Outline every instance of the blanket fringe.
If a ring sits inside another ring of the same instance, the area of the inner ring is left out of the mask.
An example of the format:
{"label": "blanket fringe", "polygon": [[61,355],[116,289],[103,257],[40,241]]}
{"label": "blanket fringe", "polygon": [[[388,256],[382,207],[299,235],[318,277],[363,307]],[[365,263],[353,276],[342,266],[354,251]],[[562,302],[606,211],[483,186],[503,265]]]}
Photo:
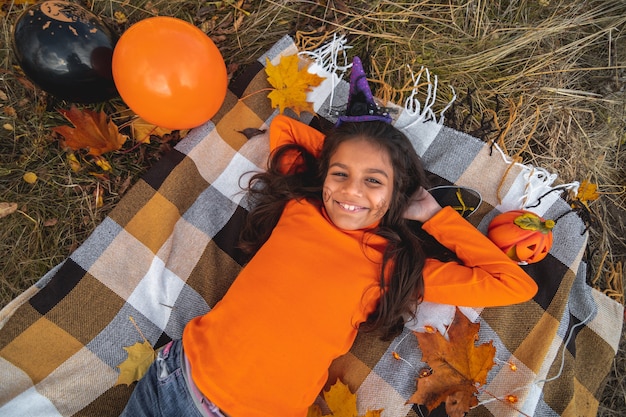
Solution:
{"label": "blanket fringe", "polygon": [[[556,186],[551,186],[558,177],[558,175],[543,168],[519,162],[518,158],[513,158],[507,155],[497,143],[492,143],[492,149],[496,149],[499,154],[508,167],[500,183],[503,185],[507,175],[514,166],[520,167],[522,171],[522,176],[525,182],[524,193],[518,198],[518,209],[527,209],[536,207],[541,204],[541,198],[553,191],[566,190],[576,194],[581,183],[576,181]],[[497,193],[498,203],[502,203],[499,189]]]}
{"label": "blanket fringe", "polygon": [[[335,88],[344,78],[347,71],[353,66],[346,52],[353,47],[348,44],[346,36],[334,34],[332,39],[310,51],[305,50],[298,53],[299,57],[310,58],[313,62],[309,67],[310,72],[330,77],[331,87],[329,101],[329,113],[325,116],[336,116],[335,111],[334,98]],[[457,98],[454,88],[450,86],[452,93],[452,98],[440,112],[438,118],[433,109],[437,97],[438,81],[437,75],[432,75],[428,69],[422,66],[417,74],[407,65],[413,84],[410,95],[405,101],[403,110],[408,116],[408,127],[419,122],[435,121],[442,126],[445,118],[445,112],[450,108]],[[426,96],[422,104],[418,98],[419,89],[425,85],[427,87]],[[420,82],[424,73],[426,78],[426,82]]]}
{"label": "blanket fringe", "polygon": [[330,99],[329,113],[325,116],[331,116],[333,105],[336,86],[343,80],[346,73],[353,65],[345,52],[353,47],[347,44],[347,40],[345,35],[341,35],[333,34],[333,39],[312,51],[302,51],[298,53],[299,56],[311,59],[313,62],[309,67],[309,72],[330,77],[331,87],[329,101]]}
{"label": "blanket fringe", "polygon": [[[450,108],[457,98],[456,93],[453,87],[449,86],[451,88],[453,97],[448,103],[440,112],[438,121],[435,113],[432,109],[437,97],[438,79],[437,75],[433,75],[433,81],[431,81],[431,75],[429,69],[422,66],[416,75],[407,63],[407,67],[410,72],[413,83],[413,88],[409,97],[405,100],[404,107],[405,112],[413,119],[407,126],[411,125],[418,122],[423,122],[433,120],[437,120],[438,124],[442,125],[444,121],[444,114]],[[426,74],[426,82],[427,90],[423,108],[421,103],[417,98],[418,90],[421,85],[420,82],[422,74]]]}

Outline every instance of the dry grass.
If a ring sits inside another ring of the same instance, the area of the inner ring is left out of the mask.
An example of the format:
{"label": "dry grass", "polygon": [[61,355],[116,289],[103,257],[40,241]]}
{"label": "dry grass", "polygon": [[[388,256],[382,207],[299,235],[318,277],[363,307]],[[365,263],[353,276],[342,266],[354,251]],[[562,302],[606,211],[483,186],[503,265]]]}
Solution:
{"label": "dry grass", "polygon": [[[448,85],[454,86],[459,96],[458,104],[447,114],[448,125],[499,144],[518,160],[559,173],[561,182],[587,180],[598,184],[602,197],[589,205],[590,243],[586,259],[590,266],[589,282],[623,303],[623,280],[626,261],[626,194],[625,190],[626,88],[626,2],[610,0],[548,0],[492,1],[476,0],[420,1],[262,0],[238,1],[93,0],[80,2],[103,18],[119,33],[136,21],[154,15],[175,16],[194,23],[215,39],[232,71],[250,62],[286,33],[297,33],[301,44],[311,46],[336,33],[347,34],[356,54],[368,58],[379,96],[399,102],[405,98],[412,80],[407,65],[417,71],[423,64],[440,77],[440,109],[450,97]],[[10,48],[11,26],[23,8],[7,0],[0,2],[4,16],[0,24],[0,89],[7,97],[0,99],[0,125],[10,124],[12,130],[0,128],[0,201],[17,202],[20,211],[0,220],[0,306],[5,304],[73,251],[87,237],[129,187],[170,145],[157,142],[130,152],[128,148],[108,157],[115,170],[102,179],[89,174],[99,169],[85,160],[81,171],[75,173],[68,168],[65,154],[48,128],[63,122],[55,109],[68,106],[25,82]],[[624,339],[605,390],[599,416],[626,416],[626,343]],[[97,106],[122,121],[118,99]],[[36,172],[40,180],[31,186],[21,179],[26,171]],[[104,206],[96,207],[93,192],[104,188]],[[114,13],[122,11],[128,19],[124,22],[116,21]]]}

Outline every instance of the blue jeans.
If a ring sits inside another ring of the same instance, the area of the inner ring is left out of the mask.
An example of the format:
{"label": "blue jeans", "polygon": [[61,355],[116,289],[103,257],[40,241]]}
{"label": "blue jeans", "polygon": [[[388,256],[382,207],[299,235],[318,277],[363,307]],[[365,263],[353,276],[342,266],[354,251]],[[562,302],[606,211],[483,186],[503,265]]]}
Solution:
{"label": "blue jeans", "polygon": [[[126,407],[119,417],[219,417],[223,416],[216,407],[205,399],[200,402],[205,404],[197,405],[199,399],[194,399],[184,375],[184,364],[181,341],[174,341],[165,346],[159,353],[155,361],[144,376],[137,384]],[[198,408],[203,407],[203,412]]]}

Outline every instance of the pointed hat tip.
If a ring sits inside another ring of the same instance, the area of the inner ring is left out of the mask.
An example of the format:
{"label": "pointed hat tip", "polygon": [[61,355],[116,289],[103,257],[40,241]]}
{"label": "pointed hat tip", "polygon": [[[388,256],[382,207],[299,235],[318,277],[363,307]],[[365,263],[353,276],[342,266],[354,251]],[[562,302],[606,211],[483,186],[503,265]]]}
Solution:
{"label": "pointed hat tip", "polygon": [[386,109],[381,109],[376,102],[371,91],[361,60],[358,56],[354,56],[351,71],[349,93],[345,115],[339,117],[337,125],[347,122],[371,121],[376,120],[391,123],[392,120]]}

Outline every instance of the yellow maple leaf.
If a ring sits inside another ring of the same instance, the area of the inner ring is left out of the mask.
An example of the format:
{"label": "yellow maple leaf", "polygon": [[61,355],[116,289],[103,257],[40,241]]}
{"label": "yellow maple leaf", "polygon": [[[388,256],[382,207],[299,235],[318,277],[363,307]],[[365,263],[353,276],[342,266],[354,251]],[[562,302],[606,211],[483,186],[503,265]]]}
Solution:
{"label": "yellow maple leaf", "polygon": [[135,142],[142,143],[150,143],[150,136],[153,135],[157,136],[161,136],[172,133],[172,129],[163,128],[150,123],[141,118],[135,118],[131,123],[131,130],[133,138]]}
{"label": "yellow maple leaf", "polygon": [[323,415],[321,408],[317,405],[315,404],[311,406],[310,406],[307,413],[307,417],[322,417]]}
{"label": "yellow maple leaf", "polygon": [[[334,417],[358,417],[357,404],[357,396],[351,392],[349,387],[338,379],[337,382],[330,387],[328,391],[324,393],[324,398]],[[319,406],[314,405],[309,408],[307,417],[320,417],[323,415]],[[362,417],[380,417],[383,410],[379,409],[380,410],[368,410]]]}
{"label": "yellow maple leaf", "polygon": [[81,166],[80,162],[74,153],[73,152],[67,154],[67,162],[69,166],[73,172],[77,172],[81,170]]}
{"label": "yellow maple leaf", "polygon": [[579,201],[589,210],[588,202],[592,201],[597,200],[600,196],[599,192],[597,191],[598,185],[585,180],[581,184],[579,188],[575,199]]}
{"label": "yellow maple leaf", "polygon": [[265,71],[268,76],[267,81],[275,88],[267,95],[271,102],[272,107],[278,107],[280,114],[284,112],[285,108],[290,108],[299,115],[303,111],[314,112],[312,104],[306,100],[307,93],[312,91],[312,87],[318,86],[325,78],[308,72],[307,68],[299,69],[299,59],[298,55],[290,55],[288,56],[282,56],[279,65],[274,65],[266,57],[267,63]]}
{"label": "yellow maple leaf", "polygon": [[128,20],[127,15],[120,11],[115,11],[114,14],[114,18],[116,23],[121,24],[123,24],[127,22]]}
{"label": "yellow maple leaf", "polygon": [[34,172],[28,171],[23,176],[23,180],[29,184],[34,184],[38,179],[38,177]]}
{"label": "yellow maple leaf", "polygon": [[147,340],[142,343],[137,342],[131,346],[122,348],[128,353],[127,359],[122,362],[118,367],[120,371],[116,385],[124,384],[128,385],[142,378],[145,374],[150,366],[156,358],[156,353],[152,346]]}
{"label": "yellow maple leaf", "polygon": [[104,171],[109,171],[113,170],[111,165],[105,158],[100,156],[96,156],[95,158],[94,156],[94,160],[97,166],[98,166]]}

